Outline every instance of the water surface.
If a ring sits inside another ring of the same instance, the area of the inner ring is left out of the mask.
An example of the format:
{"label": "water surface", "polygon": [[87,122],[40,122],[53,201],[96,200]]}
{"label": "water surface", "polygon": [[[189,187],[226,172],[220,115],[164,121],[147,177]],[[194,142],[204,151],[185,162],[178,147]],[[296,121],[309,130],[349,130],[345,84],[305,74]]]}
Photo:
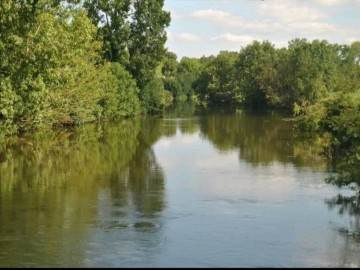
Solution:
{"label": "water surface", "polygon": [[360,244],[359,205],[350,190],[336,188],[323,182],[331,167],[323,160],[310,158],[308,153],[315,147],[293,135],[291,121],[283,121],[288,116],[273,112],[256,113],[239,110],[200,110],[190,104],[182,104],[160,117],[139,118],[112,123],[86,125],[82,127],[35,133],[24,135],[20,140],[10,139],[0,151],[0,267],[360,267]]}

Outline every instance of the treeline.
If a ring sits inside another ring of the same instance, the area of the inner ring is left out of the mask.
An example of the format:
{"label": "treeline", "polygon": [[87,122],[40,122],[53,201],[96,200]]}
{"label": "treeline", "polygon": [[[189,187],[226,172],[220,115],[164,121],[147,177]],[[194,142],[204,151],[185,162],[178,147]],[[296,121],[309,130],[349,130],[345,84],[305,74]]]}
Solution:
{"label": "treeline", "polygon": [[97,119],[114,119],[143,112],[160,112],[164,106],[171,102],[171,96],[163,87],[161,68],[165,52],[164,44],[166,40],[165,28],[170,24],[170,13],[163,10],[164,0],[46,0],[1,0],[0,6],[0,116],[1,134],[11,134],[24,130],[45,126],[52,126],[60,124],[75,124],[93,121]]}
{"label": "treeline", "polygon": [[255,41],[238,52],[222,51],[216,56],[203,57],[198,59],[184,57],[178,63],[174,53],[167,53],[167,59],[163,67],[163,72],[165,76],[165,87],[179,100],[185,95],[190,96],[195,94],[202,103],[213,105],[225,104],[244,105],[258,109],[272,107],[293,110],[302,106],[307,106],[315,103],[335,93],[354,93],[359,90],[360,80],[360,42],[355,42],[350,45],[331,44],[326,41],[315,40],[310,42],[305,39],[295,39],[289,42],[288,48],[277,49],[270,41],[259,42]]}
{"label": "treeline", "polygon": [[50,127],[57,125],[86,123],[100,119],[111,120],[147,112],[152,113],[161,112],[173,99],[181,101],[192,98],[203,104],[242,105],[259,109],[271,107],[291,110],[296,114],[298,129],[320,136],[323,152],[329,157],[340,156],[339,177],[330,180],[337,184],[360,182],[360,42],[354,42],[350,45],[331,44],[327,41],[296,39],[289,42],[288,48],[277,49],[270,41],[260,42],[256,41],[237,52],[222,51],[216,56],[197,58],[184,57],[179,62],[176,55],[165,50],[166,34],[165,29],[170,23],[170,13],[163,10],[164,0],[1,0],[0,5],[0,136],[43,126]]}
{"label": "treeline", "polygon": [[169,54],[168,59],[163,68],[165,72],[165,87],[178,99],[187,96],[195,95],[200,102],[207,105],[242,105],[258,109],[273,108],[287,109],[294,112],[297,129],[306,133],[311,138],[316,139],[317,148],[328,158],[337,160],[337,174],[329,178],[329,182],[342,186],[355,184],[360,188],[360,40],[349,45],[332,44],[324,40],[309,41],[305,39],[295,39],[290,41],[287,48],[276,49],[269,41],[260,42],[256,41],[237,52],[223,51],[216,56],[204,57],[198,59],[182,58],[180,62],[176,62],[176,56]]}

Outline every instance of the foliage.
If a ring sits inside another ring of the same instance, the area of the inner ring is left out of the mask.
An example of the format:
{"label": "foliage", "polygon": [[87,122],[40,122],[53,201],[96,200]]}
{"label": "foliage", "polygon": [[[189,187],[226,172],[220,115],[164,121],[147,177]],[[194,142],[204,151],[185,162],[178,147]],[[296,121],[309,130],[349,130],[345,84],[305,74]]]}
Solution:
{"label": "foliage", "polygon": [[222,51],[216,56],[193,58],[184,57],[178,62],[176,54],[165,50],[166,34],[165,29],[170,23],[170,13],[163,10],[164,0],[99,0],[2,0],[0,7],[0,138],[29,129],[59,125],[80,124],[101,119],[117,119],[142,113],[160,113],[174,101],[193,99],[205,104],[220,105],[228,104],[247,105],[260,109],[270,107],[291,109],[297,117],[296,129],[304,131],[313,138],[317,136],[315,149],[324,152],[328,158],[339,158],[338,173],[329,181],[339,185],[359,184],[360,108],[360,41],[347,45],[331,44],[324,40],[293,39],[287,48],[277,49],[268,41],[254,42],[236,52]]}
{"label": "foliage", "polygon": [[331,45],[326,40],[321,41],[315,40],[310,43],[304,39],[302,40],[297,39],[289,42],[288,56],[288,60],[284,67],[290,76],[285,79],[285,83],[281,92],[283,93],[288,92],[284,96],[284,103],[288,105],[299,103],[308,102],[312,104],[325,97],[329,94],[334,92],[337,78],[337,54],[336,47]]}
{"label": "foliage", "polygon": [[194,83],[196,91],[200,98],[212,104],[217,103],[234,103],[238,102],[239,98],[239,94],[238,89],[234,83],[235,71],[234,64],[237,56],[237,52],[231,52],[223,51],[209,62],[202,71],[198,79]]}
{"label": "foliage", "polygon": [[[155,92],[149,95],[149,86],[157,75],[157,69],[161,63],[165,54],[165,50],[164,46],[166,39],[166,32],[163,30],[170,24],[170,14],[162,9],[164,4],[164,0],[152,0],[146,1],[138,0],[132,1],[128,0],[120,1],[102,1],[86,0],[84,6],[87,10],[94,24],[98,26],[98,32],[103,40],[103,46],[105,50],[105,57],[110,61],[122,64],[135,80],[136,84],[139,89],[138,96],[145,106],[156,101],[160,102],[161,98],[157,99],[153,97],[152,102],[142,99],[156,96]],[[144,111],[157,111],[152,108],[145,107]],[[151,106],[160,108],[163,104],[151,104]],[[158,87],[159,91],[162,91],[163,87]],[[159,97],[163,94],[159,92]]]}
{"label": "foliage", "polygon": [[[35,1],[5,0],[0,2],[0,59],[0,109],[1,133],[11,134],[22,130],[64,124],[79,124],[100,119],[115,119],[136,114],[142,110],[151,111],[147,108],[141,108],[141,104],[151,103],[154,108],[160,108],[171,101],[171,96],[166,93],[166,103],[162,97],[165,93],[162,86],[144,89],[147,85],[158,77],[157,70],[165,52],[164,45],[166,38],[164,29],[170,22],[169,13],[162,10],[163,4],[162,0],[144,1],[117,1],[39,0]],[[143,97],[148,97],[147,102],[138,100]],[[143,89],[146,93],[140,93]]]}
{"label": "foliage", "polygon": [[128,64],[129,60],[129,54],[127,48],[130,35],[130,25],[128,21],[128,18],[131,5],[131,1],[129,0],[116,1],[112,0],[84,0],[84,7],[87,11],[88,15],[91,19],[94,25],[98,26],[98,32],[103,41],[104,54],[105,58],[112,62],[119,62],[122,64]]}
{"label": "foliage", "polygon": [[149,112],[156,113],[161,112],[165,105],[165,90],[163,87],[163,83],[161,79],[157,78],[155,78],[146,85],[141,93],[141,94],[140,98],[143,103],[143,107],[146,108],[147,112]]}
{"label": "foliage", "polygon": [[339,186],[354,184],[360,186],[360,109],[360,94],[358,93],[340,93],[331,95],[329,98],[324,99],[313,105],[306,106],[298,110],[299,115],[297,128],[315,134],[322,136],[326,134],[330,137],[329,143],[326,147],[330,149],[331,155],[338,159],[337,171],[338,173],[329,178],[328,181]]}
{"label": "foliage", "polygon": [[[1,63],[2,76],[1,91],[2,101],[0,105],[3,119],[10,123],[19,123],[20,128],[27,127],[35,127],[41,125],[51,125],[56,122],[65,123],[80,123],[94,120],[99,109],[97,103],[101,94],[101,86],[93,79],[97,74],[98,51],[101,45],[95,38],[96,29],[89,20],[83,10],[71,9],[61,6],[54,8],[45,8],[31,18],[31,23],[26,24],[26,29],[20,25],[12,25],[15,29],[4,34],[6,38],[18,40],[13,46],[2,46],[2,54],[6,55],[7,60]],[[21,12],[21,5],[17,6]]]}
{"label": "foliage", "polygon": [[103,74],[107,75],[106,79],[102,83],[106,90],[102,100],[100,100],[100,104],[105,109],[103,114],[105,118],[116,119],[126,116],[130,116],[135,114],[139,112],[140,108],[140,103],[138,98],[138,94],[139,90],[136,85],[135,80],[131,76],[124,68],[124,67],[117,63],[108,63]]}
{"label": "foliage", "polygon": [[149,0],[145,1],[141,0],[135,0],[133,3],[134,12],[131,17],[130,30],[130,40],[128,46],[130,60],[127,68],[137,82],[138,87],[142,89],[153,80],[157,68],[162,60],[165,53],[164,45],[166,40],[166,33],[164,29],[166,27],[170,24],[170,13],[162,10],[164,4],[164,0]]}
{"label": "foliage", "polygon": [[241,50],[235,64],[236,74],[236,82],[239,86],[245,103],[253,107],[264,107],[274,98],[275,84],[274,82],[277,75],[277,71],[275,67],[278,60],[276,50],[270,42],[266,41],[262,42],[255,41]]}
{"label": "foliage", "polygon": [[180,101],[184,101],[190,98],[194,95],[194,90],[193,85],[194,81],[198,78],[200,71],[201,66],[198,60],[194,58],[183,57],[179,63],[176,60],[176,55],[168,52],[164,61],[165,61],[162,70],[164,84],[164,88],[170,92],[176,100]]}

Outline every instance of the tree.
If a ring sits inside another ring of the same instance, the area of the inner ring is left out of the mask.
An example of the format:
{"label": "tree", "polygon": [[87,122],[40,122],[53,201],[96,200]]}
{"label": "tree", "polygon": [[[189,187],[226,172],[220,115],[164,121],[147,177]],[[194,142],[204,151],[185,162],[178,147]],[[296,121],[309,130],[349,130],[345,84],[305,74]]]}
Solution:
{"label": "tree", "polygon": [[163,59],[165,52],[164,45],[166,41],[166,36],[165,27],[169,26],[170,22],[170,13],[163,10],[164,0],[133,0],[133,12],[130,25],[130,38],[128,46],[130,56],[130,60],[127,68],[136,80],[139,88],[142,89],[154,78],[156,69]]}
{"label": "tree", "polygon": [[[18,128],[36,127],[40,125],[49,126],[59,123],[66,124],[73,124],[91,121],[103,116],[103,109],[101,102],[108,92],[116,91],[117,84],[106,84],[116,78],[101,62],[100,51],[102,43],[96,37],[97,28],[91,22],[82,8],[69,2],[65,5],[59,1],[6,1],[1,4],[2,19],[0,23],[2,36],[0,48],[0,55],[4,57],[0,64],[0,109],[1,117],[5,122],[5,126],[11,134],[17,130],[9,128],[15,123]],[[116,87],[112,89],[107,86]],[[131,80],[130,76],[126,79]]]}
{"label": "tree", "polygon": [[243,97],[245,103],[253,107],[259,108],[262,107],[266,107],[274,96],[276,79],[277,74],[276,65],[278,60],[277,56],[277,52],[273,45],[268,40],[261,43],[255,40],[253,43],[247,46],[240,51],[238,58],[235,64],[236,74],[236,79],[235,79]]}
{"label": "tree", "polygon": [[234,84],[234,73],[235,71],[234,66],[237,56],[237,52],[233,52],[221,51],[216,57],[212,58],[202,71],[200,75],[198,80],[194,83],[198,96],[199,94],[200,99],[204,99],[208,102],[213,104],[236,103],[238,102],[240,97],[238,92],[238,88]]}
{"label": "tree", "polygon": [[176,76],[178,65],[177,59],[177,55],[175,53],[167,51],[164,55],[164,56],[161,73],[166,78],[171,78]]}
{"label": "tree", "polygon": [[129,64],[129,57],[128,46],[130,35],[130,25],[128,21],[129,13],[131,5],[131,0],[85,0],[84,5],[87,11],[88,15],[92,20],[94,24],[98,27],[98,31],[103,40],[103,46],[105,53],[105,58],[112,62],[118,62],[124,65]]}
{"label": "tree", "polygon": [[353,42],[351,45],[344,45],[338,46],[339,64],[339,75],[337,79],[337,83],[336,88],[337,91],[352,92],[359,90],[360,80],[360,42]]}
{"label": "tree", "polygon": [[315,103],[318,100],[335,91],[336,80],[337,72],[336,67],[337,59],[337,53],[334,46],[333,46],[323,39],[323,41],[315,40],[310,43],[305,39],[296,39],[289,42],[289,50],[288,61],[285,65],[285,69],[288,77],[284,80],[286,83],[282,90],[283,99],[286,104],[291,105],[295,103],[301,104],[307,102],[311,104]]}

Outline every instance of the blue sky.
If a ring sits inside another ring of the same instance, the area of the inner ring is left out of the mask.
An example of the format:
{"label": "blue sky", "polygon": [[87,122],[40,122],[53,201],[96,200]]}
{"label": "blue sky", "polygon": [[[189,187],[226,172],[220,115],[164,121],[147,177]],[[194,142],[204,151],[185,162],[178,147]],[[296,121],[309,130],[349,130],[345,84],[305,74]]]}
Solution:
{"label": "blue sky", "polygon": [[239,51],[243,47],[255,40],[269,40],[277,47],[286,47],[289,40],[299,37],[310,40],[317,39],[325,39],[332,43],[349,44],[354,41],[360,40],[360,0],[236,0],[165,0],[164,9],[171,12],[172,22],[167,29],[168,37],[166,47],[171,51],[176,53],[179,59],[184,56],[195,57],[207,56],[212,54],[217,55],[219,51],[226,50]]}

